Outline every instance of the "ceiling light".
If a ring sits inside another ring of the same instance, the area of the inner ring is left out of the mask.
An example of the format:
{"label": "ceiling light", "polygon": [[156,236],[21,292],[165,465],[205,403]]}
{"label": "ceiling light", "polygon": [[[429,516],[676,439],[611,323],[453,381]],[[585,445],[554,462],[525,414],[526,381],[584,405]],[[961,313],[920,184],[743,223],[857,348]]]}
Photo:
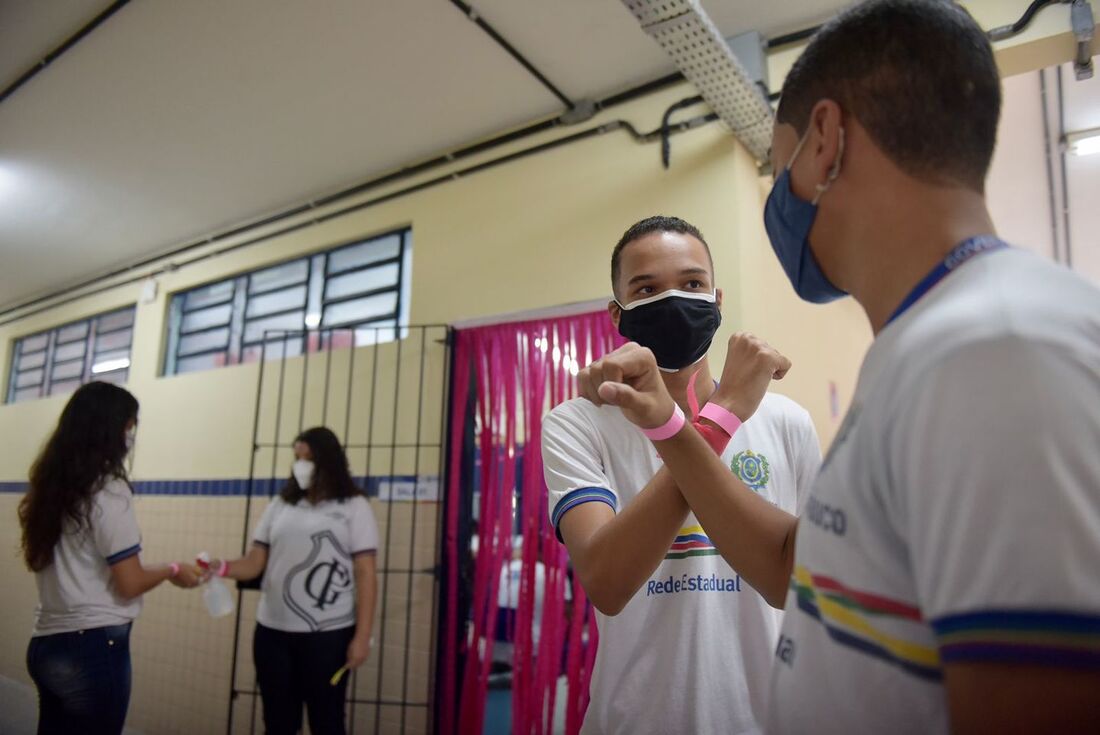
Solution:
{"label": "ceiling light", "polygon": [[97,363],[92,366],[92,374],[99,374],[130,367],[130,362],[129,358],[118,358],[120,359],[107,360]]}
{"label": "ceiling light", "polygon": [[1066,143],[1069,151],[1075,155],[1082,156],[1100,153],[1100,128],[1093,129],[1071,133],[1066,136]]}
{"label": "ceiling light", "polygon": [[321,315],[318,313],[310,313],[305,316],[304,322],[306,327],[312,329],[318,327],[321,321]]}

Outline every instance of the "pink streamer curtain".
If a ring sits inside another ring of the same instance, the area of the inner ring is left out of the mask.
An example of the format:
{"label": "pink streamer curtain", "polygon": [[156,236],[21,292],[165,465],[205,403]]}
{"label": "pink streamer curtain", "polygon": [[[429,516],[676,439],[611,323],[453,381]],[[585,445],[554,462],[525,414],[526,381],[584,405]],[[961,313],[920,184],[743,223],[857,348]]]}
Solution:
{"label": "pink streamer curtain", "polygon": [[[448,513],[445,522],[444,551],[449,562],[441,663],[440,732],[479,735],[483,731],[488,680],[497,628],[501,571],[513,557],[514,514],[518,514],[522,537],[521,575],[516,616],[512,689],[512,732],[516,734],[549,735],[553,732],[557,682],[563,666],[569,683],[564,725],[567,735],[578,733],[588,701],[588,688],[597,642],[596,624],[592,609],[577,581],[567,579],[567,555],[550,524],[540,447],[542,417],[553,406],[576,395],[576,371],[623,343],[605,311],[574,316],[518,322],[461,330],[456,332]],[[457,584],[465,550],[457,547],[460,499],[475,489],[461,486],[462,437],[471,387],[478,421],[476,445],[482,464],[471,621],[458,620]],[[545,586],[540,630],[537,645],[532,634],[537,562],[545,564]],[[573,614],[566,620],[566,584],[572,586]],[[514,509],[516,485],[523,488],[521,501]],[[461,655],[465,656],[463,669],[458,671]],[[452,693],[459,691],[457,707]]]}

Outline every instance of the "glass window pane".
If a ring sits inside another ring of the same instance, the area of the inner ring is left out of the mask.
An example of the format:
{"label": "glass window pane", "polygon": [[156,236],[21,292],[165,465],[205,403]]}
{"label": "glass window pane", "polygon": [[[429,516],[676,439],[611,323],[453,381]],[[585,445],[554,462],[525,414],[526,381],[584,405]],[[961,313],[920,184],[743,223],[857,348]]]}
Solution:
{"label": "glass window pane", "polygon": [[14,392],[12,402],[19,402],[21,401],[35,399],[39,397],[39,389],[38,385],[33,387],[21,389]]}
{"label": "glass window pane", "polygon": [[[244,327],[243,343],[249,344],[262,341],[264,337],[264,330],[284,330],[299,331],[304,329],[304,314],[300,311],[292,313],[250,321]],[[277,336],[269,335],[269,338]],[[280,339],[282,334],[277,335]]]}
{"label": "glass window pane", "polygon": [[46,349],[48,342],[49,334],[48,332],[21,339],[21,354],[25,354]]}
{"label": "glass window pane", "polygon": [[94,380],[118,384],[124,383],[128,377],[128,369],[125,368],[95,375]]}
{"label": "glass window pane", "polygon": [[97,355],[101,353],[122,348],[129,348],[131,344],[132,334],[132,329],[128,328],[123,330],[118,331],[102,336],[97,336],[95,344],[95,352]]}
{"label": "glass window pane", "polygon": [[234,279],[224,281],[199,288],[186,293],[184,307],[188,311],[228,301],[233,295]]}
{"label": "glass window pane", "polygon": [[50,395],[58,395],[73,392],[82,385],[80,379],[61,382],[52,382],[47,393]]}
{"label": "glass window pane", "polygon": [[396,310],[397,300],[397,292],[392,292],[363,298],[327,306],[324,311],[323,326],[334,326],[342,324],[351,324],[370,321],[392,314]]}
{"label": "glass window pane", "polygon": [[355,272],[330,278],[326,283],[325,294],[326,300],[338,299],[356,294],[396,285],[398,281],[399,264],[390,264],[383,266]]}
{"label": "glass window pane", "polygon": [[45,361],[46,351],[42,350],[28,355],[27,354],[21,355],[15,370],[25,370],[42,366]]}
{"label": "glass window pane", "polygon": [[178,345],[177,354],[182,357],[194,353],[217,349],[226,349],[228,345],[229,333],[228,327],[207,332],[181,337]]}
{"label": "glass window pane", "polygon": [[306,303],[306,287],[302,285],[256,297],[249,297],[246,314],[248,318],[256,317],[290,309],[304,310]]}
{"label": "glass window pane", "polygon": [[126,309],[98,317],[97,322],[97,333],[100,333],[117,330],[132,325],[134,320],[134,308],[128,308]]}
{"label": "glass window pane", "polygon": [[176,374],[205,370],[226,365],[226,358],[223,352],[214,353],[179,359],[176,364]]}
{"label": "glass window pane", "polygon": [[59,346],[55,348],[52,360],[54,364],[83,357],[86,349],[86,341],[78,341]]}
{"label": "glass window pane", "polygon": [[187,313],[182,318],[180,331],[184,334],[216,326],[223,326],[229,323],[232,312],[232,302],[221,305]]}
{"label": "glass window pane", "polygon": [[75,361],[59,364],[55,364],[51,372],[51,382],[55,382],[67,379],[80,379],[83,375],[84,364],[82,360]]}
{"label": "glass window pane", "polygon": [[262,353],[260,344],[245,347],[242,351],[241,362],[246,363],[257,362],[260,358],[261,354],[265,354],[267,360],[280,359],[284,356],[284,349],[286,358],[302,355],[302,337],[293,335],[285,340],[281,339],[268,340],[266,352]]}
{"label": "glass window pane", "polygon": [[42,383],[43,379],[43,371],[40,367],[39,369],[22,372],[17,375],[15,384],[17,388],[23,388],[29,386],[36,386]]}
{"label": "glass window pane", "polygon": [[249,294],[275,289],[280,287],[300,284],[306,280],[308,271],[308,260],[303,259],[255,272],[249,276]]}
{"label": "glass window pane", "polygon": [[93,378],[98,379],[101,374],[117,369],[124,369],[129,367],[129,350],[125,349],[112,352],[103,353],[95,356],[91,369]]}
{"label": "glass window pane", "polygon": [[331,252],[328,256],[327,272],[331,274],[358,267],[374,262],[397,257],[400,251],[401,234],[395,234],[384,238],[353,245]]}
{"label": "glass window pane", "polygon": [[56,340],[57,343],[65,343],[80,339],[88,335],[89,322],[85,321],[59,328]]}

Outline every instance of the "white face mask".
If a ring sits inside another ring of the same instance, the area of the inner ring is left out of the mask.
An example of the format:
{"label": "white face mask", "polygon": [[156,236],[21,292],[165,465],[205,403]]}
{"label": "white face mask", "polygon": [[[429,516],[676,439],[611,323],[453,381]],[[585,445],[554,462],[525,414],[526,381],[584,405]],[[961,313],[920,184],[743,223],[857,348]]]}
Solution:
{"label": "white face mask", "polygon": [[136,429],[130,429],[126,434],[125,438],[125,442],[126,448],[128,453],[132,452],[135,445],[136,433]]}
{"label": "white face mask", "polygon": [[304,490],[308,489],[312,483],[315,471],[315,466],[312,461],[299,459],[295,461],[292,466],[292,473],[299,487]]}

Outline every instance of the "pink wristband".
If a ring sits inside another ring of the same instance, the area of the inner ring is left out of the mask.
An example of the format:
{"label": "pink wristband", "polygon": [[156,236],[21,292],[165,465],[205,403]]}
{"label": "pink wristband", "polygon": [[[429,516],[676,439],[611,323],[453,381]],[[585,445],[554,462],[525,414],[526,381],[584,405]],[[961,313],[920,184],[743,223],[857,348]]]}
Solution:
{"label": "pink wristband", "polygon": [[223,559],[217,572],[216,571],[216,576],[220,577],[224,577],[228,574],[229,566],[229,562]]}
{"label": "pink wristband", "polygon": [[171,578],[177,577],[180,571],[180,566],[177,562],[173,562],[169,565],[171,573]]}
{"label": "pink wristband", "polygon": [[667,422],[661,426],[650,429],[642,429],[642,433],[649,439],[653,441],[661,441],[670,438],[679,432],[686,423],[685,416],[680,406],[674,403],[674,412]]}
{"label": "pink wristband", "polygon": [[699,411],[699,417],[708,419],[716,424],[720,427],[732,438],[733,436],[742,425],[742,421],[735,415],[731,412],[713,403],[708,403]]}

